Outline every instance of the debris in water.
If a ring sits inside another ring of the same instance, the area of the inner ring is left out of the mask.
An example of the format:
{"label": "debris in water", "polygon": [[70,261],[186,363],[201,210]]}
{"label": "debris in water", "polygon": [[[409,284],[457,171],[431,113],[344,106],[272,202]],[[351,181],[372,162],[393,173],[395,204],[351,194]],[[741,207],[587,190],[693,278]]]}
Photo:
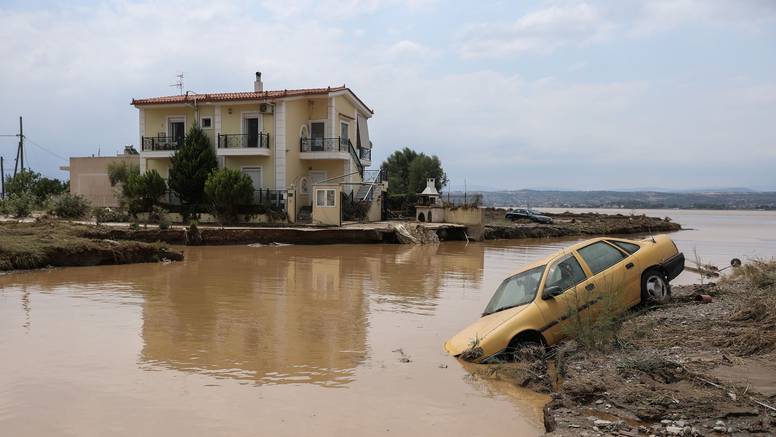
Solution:
{"label": "debris in water", "polygon": [[393,352],[397,352],[401,355],[399,359],[400,362],[403,363],[410,363],[411,361],[410,357],[402,350],[404,349],[398,348],[400,349],[393,350]]}

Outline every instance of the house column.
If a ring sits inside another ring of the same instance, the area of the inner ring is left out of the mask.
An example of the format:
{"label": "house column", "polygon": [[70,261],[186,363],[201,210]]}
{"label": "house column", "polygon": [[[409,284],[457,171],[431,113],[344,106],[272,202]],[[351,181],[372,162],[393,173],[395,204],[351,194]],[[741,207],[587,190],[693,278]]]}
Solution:
{"label": "house column", "polygon": [[329,97],[328,104],[328,115],[329,137],[334,138],[338,137],[337,130],[338,129],[335,125],[336,119],[336,105],[335,101],[336,101],[335,97]]}
{"label": "house column", "polygon": [[[214,118],[213,122],[214,126],[214,139],[215,143],[214,146],[217,152],[218,146],[219,136],[222,130],[222,123],[221,106],[217,104],[214,108]],[[219,156],[217,154],[217,161],[220,167],[223,168],[225,167],[225,157]]]}
{"label": "house column", "polygon": [[139,107],[139,142],[140,140],[138,150],[139,148],[142,152],[143,142],[143,138],[145,135],[145,122],[144,109]]}
{"label": "house column", "polygon": [[275,146],[273,154],[275,161],[275,190],[281,190],[286,189],[286,114],[286,102],[281,100],[276,104],[274,117],[275,125]]}

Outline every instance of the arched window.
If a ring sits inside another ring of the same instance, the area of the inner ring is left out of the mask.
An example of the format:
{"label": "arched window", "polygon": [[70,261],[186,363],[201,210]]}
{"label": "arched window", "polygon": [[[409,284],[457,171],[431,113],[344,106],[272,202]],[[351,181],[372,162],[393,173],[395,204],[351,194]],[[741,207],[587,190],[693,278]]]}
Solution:
{"label": "arched window", "polygon": [[423,222],[425,222],[425,217],[423,212],[422,212],[418,214],[418,221]]}

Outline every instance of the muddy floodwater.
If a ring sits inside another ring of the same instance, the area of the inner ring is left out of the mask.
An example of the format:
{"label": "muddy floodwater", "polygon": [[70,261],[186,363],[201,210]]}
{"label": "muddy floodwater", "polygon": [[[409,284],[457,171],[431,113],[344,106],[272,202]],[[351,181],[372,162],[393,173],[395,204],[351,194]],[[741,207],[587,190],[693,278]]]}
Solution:
{"label": "muddy floodwater", "polygon": [[[443,354],[442,342],[477,317],[500,280],[512,270],[577,240],[500,241],[469,244],[454,242],[434,246],[356,245],[255,247],[244,246],[185,248],[186,262],[55,269],[0,276],[0,435],[49,436],[147,435],[226,436],[269,435],[536,435],[542,432],[540,409],[547,398],[505,383],[474,379],[457,360]],[[692,229],[674,234],[680,248],[719,263],[733,257],[776,257],[776,213],[750,212],[659,211]],[[679,279],[690,283],[696,278],[687,274]]]}

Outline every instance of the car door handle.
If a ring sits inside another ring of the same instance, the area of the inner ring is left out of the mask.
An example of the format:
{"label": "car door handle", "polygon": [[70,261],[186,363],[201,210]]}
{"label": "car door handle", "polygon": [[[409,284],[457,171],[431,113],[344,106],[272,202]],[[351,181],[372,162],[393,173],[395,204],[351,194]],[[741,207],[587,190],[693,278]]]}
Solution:
{"label": "car door handle", "polygon": [[586,290],[591,291],[594,289],[595,289],[595,285],[591,283],[591,284],[586,285],[585,288]]}
{"label": "car door handle", "polygon": [[625,265],[626,269],[630,269],[634,267],[634,265],[632,262]]}

